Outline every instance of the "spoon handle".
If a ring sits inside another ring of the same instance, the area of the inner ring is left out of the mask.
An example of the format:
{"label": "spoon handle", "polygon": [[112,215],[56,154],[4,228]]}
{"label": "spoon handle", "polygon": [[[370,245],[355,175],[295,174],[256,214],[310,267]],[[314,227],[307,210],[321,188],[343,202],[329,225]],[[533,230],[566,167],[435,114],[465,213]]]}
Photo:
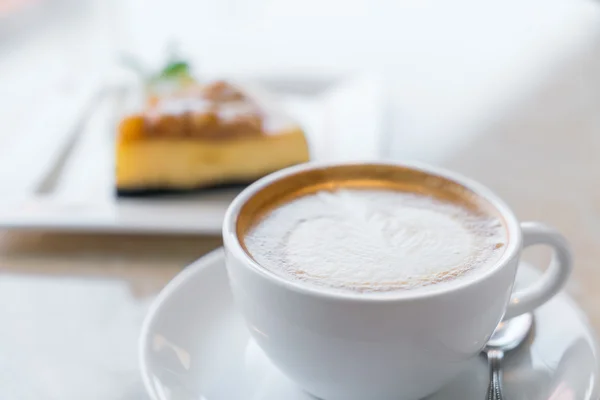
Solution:
{"label": "spoon handle", "polygon": [[487,354],[488,361],[490,369],[490,381],[487,393],[486,400],[504,400],[502,393],[502,379],[501,362],[503,358],[504,354],[501,350],[490,350]]}

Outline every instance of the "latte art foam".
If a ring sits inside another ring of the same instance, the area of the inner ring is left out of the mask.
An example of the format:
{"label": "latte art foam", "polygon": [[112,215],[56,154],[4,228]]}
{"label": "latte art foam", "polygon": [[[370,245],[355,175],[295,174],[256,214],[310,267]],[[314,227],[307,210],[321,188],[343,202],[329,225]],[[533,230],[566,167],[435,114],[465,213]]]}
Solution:
{"label": "latte art foam", "polygon": [[321,191],[297,198],[271,211],[246,234],[244,241],[247,250],[261,266],[288,279],[354,292],[408,290],[455,279],[476,268],[492,264],[500,258],[507,239],[505,230],[500,220],[488,214],[426,195],[390,190],[346,188],[334,191]]}

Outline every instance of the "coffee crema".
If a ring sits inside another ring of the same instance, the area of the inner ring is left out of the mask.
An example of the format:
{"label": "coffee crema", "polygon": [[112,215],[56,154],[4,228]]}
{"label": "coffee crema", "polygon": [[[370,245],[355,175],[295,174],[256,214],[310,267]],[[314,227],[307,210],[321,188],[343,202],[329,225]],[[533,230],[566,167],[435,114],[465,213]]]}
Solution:
{"label": "coffee crema", "polygon": [[458,279],[474,271],[494,265],[502,255],[508,239],[507,231],[495,209],[473,193],[453,182],[426,174],[421,181],[367,179],[314,181],[312,185],[300,186],[294,191],[281,191],[278,196],[265,196],[257,209],[250,208],[238,224],[238,233],[247,252],[263,268],[286,279],[317,287],[359,293],[369,293],[413,290]]}

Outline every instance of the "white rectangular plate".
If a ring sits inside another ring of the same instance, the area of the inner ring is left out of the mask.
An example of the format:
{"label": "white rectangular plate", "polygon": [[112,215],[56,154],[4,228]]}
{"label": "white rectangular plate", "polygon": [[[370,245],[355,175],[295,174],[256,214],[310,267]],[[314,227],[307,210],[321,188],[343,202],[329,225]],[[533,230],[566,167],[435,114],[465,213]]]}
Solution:
{"label": "white rectangular plate", "polygon": [[[222,219],[229,203],[239,191],[231,189],[214,190],[199,194],[141,198],[117,198],[114,194],[114,133],[116,116],[121,108],[119,90],[102,89],[79,99],[73,112],[54,116],[55,124],[47,123],[19,137],[17,158],[5,157],[0,160],[0,183],[7,194],[0,203],[0,228],[101,232],[220,234]],[[383,96],[381,82],[375,77],[362,76],[350,79],[304,77],[287,77],[263,79],[255,77],[249,80],[274,93],[288,113],[299,121],[307,132],[312,159],[337,161],[374,159],[381,155],[383,146],[382,125]]]}

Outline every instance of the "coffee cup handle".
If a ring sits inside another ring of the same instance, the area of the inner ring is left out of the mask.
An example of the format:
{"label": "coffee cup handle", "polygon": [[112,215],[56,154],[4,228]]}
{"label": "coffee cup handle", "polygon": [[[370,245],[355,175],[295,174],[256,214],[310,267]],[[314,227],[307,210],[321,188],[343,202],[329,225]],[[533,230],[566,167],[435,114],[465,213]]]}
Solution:
{"label": "coffee cup handle", "polygon": [[512,294],[504,319],[508,319],[532,311],[543,304],[560,291],[566,282],[571,272],[573,262],[570,247],[564,236],[554,229],[540,223],[532,222],[523,222],[521,226],[523,237],[523,248],[534,245],[542,244],[550,246],[553,250],[553,258],[548,268],[538,280],[528,287]]}

